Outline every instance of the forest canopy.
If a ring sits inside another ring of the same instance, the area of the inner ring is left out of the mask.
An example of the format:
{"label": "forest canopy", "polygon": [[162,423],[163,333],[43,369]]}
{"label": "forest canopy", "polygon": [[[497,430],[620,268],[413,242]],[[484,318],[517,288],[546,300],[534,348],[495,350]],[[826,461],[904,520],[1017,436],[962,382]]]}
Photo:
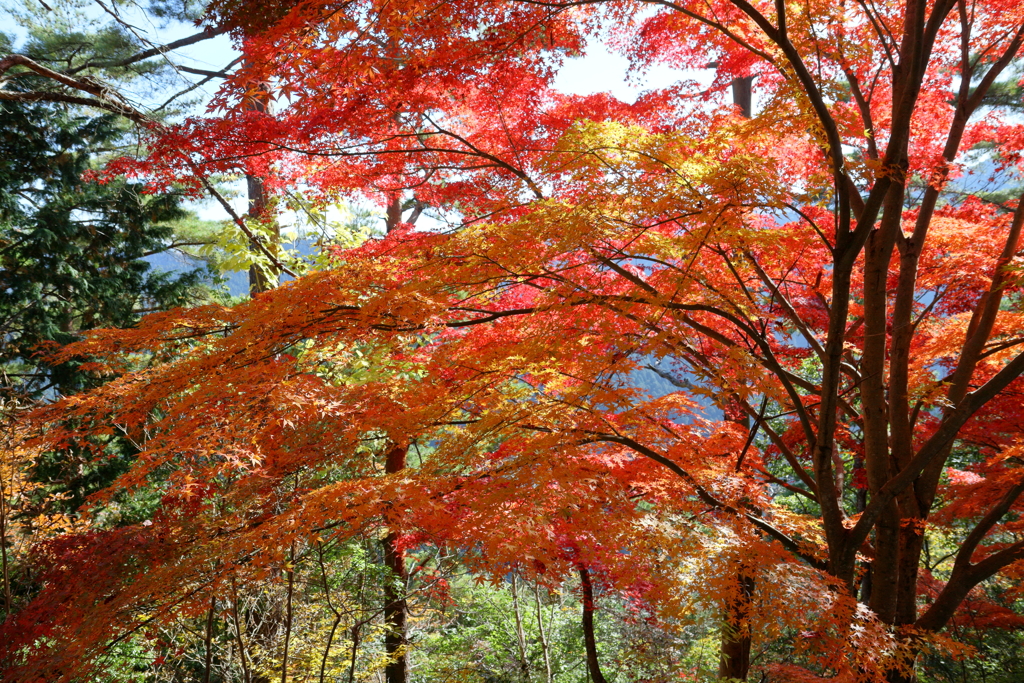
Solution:
{"label": "forest canopy", "polygon": [[[250,267],[250,298],[160,309],[97,331],[74,328],[47,348],[46,363],[86,373],[89,381],[9,415],[3,450],[4,606],[0,654],[6,681],[303,681],[886,681],[1018,680],[1024,639],[1024,337],[1021,83],[1024,5],[994,0],[860,2],[421,0],[214,1],[201,9],[158,4],[148,11],[199,24],[176,48],[227,35],[239,55],[227,69],[185,71],[220,84],[205,112],[164,118],[88,71],[160,59],[173,49],[130,41],[135,56],[68,63],[15,53],[0,59],[0,106],[77,106],[132,125],[143,142],[85,175],[91,189],[144,185],[146,208],[169,196],[210,197],[229,214],[221,229]],[[677,79],[648,84],[634,100],[558,90],[558,70],[600,48],[625,55],[638,85],[660,64]],[[94,467],[115,461],[79,506],[47,504],[47,466],[71,462]],[[318,256],[298,259],[280,239],[286,218],[317,235]],[[379,231],[331,218],[373,206]],[[249,210],[238,212],[224,188],[245,181]],[[128,5],[101,5],[124,32]]]}

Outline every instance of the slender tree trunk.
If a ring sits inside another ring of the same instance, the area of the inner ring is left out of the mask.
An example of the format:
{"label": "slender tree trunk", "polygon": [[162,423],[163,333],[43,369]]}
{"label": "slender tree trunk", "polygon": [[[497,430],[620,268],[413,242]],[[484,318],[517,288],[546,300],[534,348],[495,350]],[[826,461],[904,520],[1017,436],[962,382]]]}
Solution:
{"label": "slender tree trunk", "polygon": [[[367,623],[373,619],[373,614],[370,615],[361,620],[355,622],[351,628],[352,645],[348,679],[348,683],[354,683],[355,670],[357,662],[358,650],[361,639],[361,628]],[[366,574],[364,570],[359,576],[359,587],[357,600],[357,604],[363,605],[365,598],[365,590]]]}
{"label": "slender tree trunk", "polygon": [[592,584],[590,580],[589,572],[581,563],[578,567],[583,595],[583,608],[582,623],[585,645],[588,672],[593,683],[607,683],[600,669],[594,627],[594,621],[593,616],[595,609]]}
{"label": "slender tree trunk", "polygon": [[205,645],[205,662],[203,683],[210,683],[211,678],[212,660],[212,640],[215,616],[216,600],[214,596],[211,600],[206,622]]}
{"label": "slender tree trunk", "polygon": [[[388,657],[385,673],[387,683],[408,683],[409,678],[408,665],[407,615],[406,586],[408,575],[406,567],[405,551],[398,545],[399,531],[393,526],[398,520],[388,519],[389,531],[383,542],[384,560],[386,565],[392,572],[385,586],[384,623],[386,627],[385,640],[385,650]],[[394,474],[406,468],[407,446],[393,446],[386,457],[385,470],[387,474]]]}
{"label": "slender tree trunk", "polygon": [[285,627],[285,634],[281,672],[281,683],[286,683],[288,666],[289,651],[293,617],[292,604],[294,589],[294,576],[295,546],[293,541],[290,549],[289,566],[287,572],[287,587],[286,604]]}
{"label": "slender tree trunk", "polygon": [[348,679],[348,683],[354,683],[355,668],[357,661],[358,649],[360,642],[360,632],[363,622],[357,622],[351,629],[351,634],[352,642],[350,662]]}
{"label": "slender tree trunk", "polygon": [[537,619],[543,658],[545,669],[546,683],[552,683],[553,679],[550,655],[550,649],[543,618],[541,595],[539,584],[534,583],[534,591]]}
{"label": "slender tree trunk", "polygon": [[330,596],[330,588],[323,556],[323,544],[318,542],[316,546],[318,563],[320,568],[325,598],[328,606],[334,616],[329,632],[326,644],[321,659],[319,678],[320,683],[324,683],[325,679],[325,675],[326,665],[336,632],[342,618],[343,614],[334,606]]}
{"label": "slender tree trunk", "polygon": [[518,653],[522,682],[529,683],[529,668],[526,656],[526,646],[520,602],[518,590],[518,581],[517,574],[513,571],[511,582],[511,587]]}
{"label": "slender tree trunk", "polygon": [[251,683],[252,680],[248,661],[247,652],[242,633],[241,623],[238,612],[238,596],[233,579],[232,586],[232,618],[234,623],[243,675],[243,683]]}

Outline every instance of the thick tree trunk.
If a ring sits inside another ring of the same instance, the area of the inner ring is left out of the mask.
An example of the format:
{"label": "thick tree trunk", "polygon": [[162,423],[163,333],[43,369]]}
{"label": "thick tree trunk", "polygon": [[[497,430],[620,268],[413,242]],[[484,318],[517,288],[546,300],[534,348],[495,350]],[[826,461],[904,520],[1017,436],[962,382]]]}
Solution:
{"label": "thick tree trunk", "polygon": [[746,118],[752,118],[752,90],[753,76],[735,78],[732,82],[733,103],[740,108],[741,114]]}
{"label": "thick tree trunk", "polygon": [[[863,379],[859,388],[863,413],[864,459],[871,497],[876,496],[889,481],[896,467],[890,447],[886,375],[888,309],[887,304],[887,285],[890,266],[900,228],[904,196],[902,184],[894,183],[886,196],[880,227],[869,237],[865,250],[863,283],[864,315],[864,348],[861,362]],[[887,505],[876,526],[875,537],[875,555],[872,568],[873,580],[870,607],[882,622],[893,625],[895,619],[899,574],[900,516],[897,501],[893,500]]]}
{"label": "thick tree trunk", "polygon": [[[246,176],[249,201],[249,207],[248,216],[253,217],[262,216],[266,210],[266,194],[263,179],[250,175]],[[276,278],[254,264],[249,267],[249,286],[250,296],[268,291],[273,288],[276,283]],[[279,235],[275,221],[271,242],[267,247],[272,254],[276,254],[278,250]],[[250,245],[254,252],[258,251],[256,244]]]}
{"label": "thick tree trunk", "polygon": [[751,636],[749,619],[755,581],[741,564],[737,571],[737,591],[735,597],[726,603],[726,613],[723,618],[719,672],[719,678],[746,681],[750,666]]}
{"label": "thick tree trunk", "polygon": [[[750,615],[755,583],[749,568],[740,560],[729,563],[735,568],[735,592],[725,601],[721,626],[721,634],[718,679],[745,681],[749,672],[751,643]],[[753,443],[760,421],[752,427],[749,415],[744,414],[738,403],[733,406],[734,415],[726,414],[726,418],[732,420],[748,432],[748,446]],[[749,88],[749,79],[735,79],[733,83],[734,99],[739,106],[744,107],[744,115],[749,116],[750,95]],[[736,464],[737,473],[741,469],[744,450]],[[744,86],[746,94],[745,106],[740,100]],[[761,407],[760,416],[764,415],[766,403]]]}
{"label": "thick tree trunk", "polygon": [[[265,184],[262,178],[247,174],[246,179],[248,198],[248,217],[253,218],[261,217],[266,219],[267,200]],[[279,273],[273,272],[269,273],[253,264],[249,269],[249,286],[250,296],[268,291],[276,285]],[[272,225],[270,243],[266,245],[268,251],[276,257],[280,240],[279,226],[275,220]],[[267,112],[267,97],[255,97],[248,106],[251,111]],[[258,245],[254,244],[249,244],[254,253],[259,253]]]}
{"label": "thick tree trunk", "polygon": [[392,574],[385,588],[384,620],[387,627],[385,638],[385,648],[388,658],[385,673],[387,683],[408,683],[407,622],[407,603],[405,597],[405,583],[408,577],[405,567],[405,553],[396,544],[398,533],[390,532],[383,541],[385,562]]}

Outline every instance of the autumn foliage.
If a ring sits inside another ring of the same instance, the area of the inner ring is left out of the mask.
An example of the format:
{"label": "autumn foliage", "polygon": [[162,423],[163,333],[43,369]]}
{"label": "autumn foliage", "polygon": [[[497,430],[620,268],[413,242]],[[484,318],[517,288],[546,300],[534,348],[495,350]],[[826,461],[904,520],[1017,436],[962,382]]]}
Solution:
{"label": "autumn foliage", "polygon": [[[993,580],[1018,597],[1024,564],[1024,433],[1020,252],[1024,204],[971,192],[956,181],[980,164],[1007,185],[1024,149],[1024,126],[985,97],[993,85],[1014,78],[1024,34],[1024,6],[1014,2],[537,2],[215,2],[208,21],[232,28],[247,64],[221,92],[215,113],[154,134],[147,158],[120,160],[111,171],[144,176],[155,190],[226,171],[261,176],[276,193],[299,188],[322,203],[356,197],[377,202],[388,215],[388,235],[332,254],[330,265],[231,308],[212,306],[150,315],[135,329],[98,333],[60,351],[59,359],[87,357],[110,382],[41,409],[23,431],[33,449],[90,448],[102,459],[109,438],[129,437],[140,451],[131,469],[92,503],[155,488],[161,495],[151,522],[66,535],[38,546],[40,596],[3,625],[3,654],[15,680],[67,680],[87,674],[114,642],[208,611],[211,597],[289,573],[295,557],[327,539],[386,536],[394,553],[422,547],[460,549],[465,566],[496,581],[514,569],[542,582],[587,572],[606,590],[671,621],[697,608],[717,610],[736,636],[784,643],[792,656],[764,667],[774,680],[911,681],[924,652],[966,652],[946,628],[969,612],[1015,628],[1020,616],[986,602],[978,586]],[[629,56],[638,70],[663,62],[679,68],[681,81],[624,103],[607,94],[567,96],[550,85],[560,65],[601,38]],[[757,107],[748,119],[727,99],[731,82],[753,76]],[[641,371],[663,375],[677,390],[656,396],[636,386]],[[247,106],[265,91],[275,100],[270,114]],[[945,547],[946,560],[925,562],[928,545]],[[713,64],[711,85],[686,79]],[[435,217],[429,229],[413,227],[424,212]]]}

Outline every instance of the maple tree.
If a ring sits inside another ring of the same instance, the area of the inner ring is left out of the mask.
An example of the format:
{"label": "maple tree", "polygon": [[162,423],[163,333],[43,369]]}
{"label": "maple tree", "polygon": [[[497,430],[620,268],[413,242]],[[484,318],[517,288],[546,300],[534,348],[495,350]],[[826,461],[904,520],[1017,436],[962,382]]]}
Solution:
{"label": "maple tree", "polygon": [[[1024,551],[1020,525],[1023,342],[1019,260],[1024,202],[991,202],[958,187],[985,147],[996,171],[1020,165],[1024,127],[986,96],[1014,70],[1024,39],[1024,9],[1015,3],[952,0],[866,3],[706,2],[313,2],[212,4],[208,22],[235,35],[247,58],[215,103],[221,113],[154,130],[148,157],[116,162],[110,172],[143,175],[155,191],[180,182],[200,192],[212,173],[235,172],[262,179],[270,194],[298,186],[324,202],[358,195],[376,200],[387,214],[388,236],[335,254],[331,265],[230,309],[215,306],[151,315],[138,328],[95,335],[63,349],[57,359],[91,357],[93,370],[117,375],[107,385],[40,410],[28,443],[41,451],[75,445],[104,458],[102,436],[134,434],[141,450],[132,468],[96,500],[156,488],[163,496],[149,523],[69,535],[39,546],[41,596],[4,624],[9,668],[25,679],[65,680],[90,670],[110,645],[174,620],[208,614],[229,587],[285,577],[290,606],[296,563],[320,543],[382,537],[393,582],[385,585],[384,630],[389,682],[408,679],[405,588],[412,582],[409,552],[421,547],[462,548],[466,567],[499,578],[512,569],[543,583],[574,575],[643,604],[666,621],[702,604],[724,615],[722,677],[746,678],[752,638],[785,644],[789,655],[765,669],[781,680],[912,680],[926,651],[963,653],[944,628],[978,609],[983,583],[998,580],[1011,600],[1019,594]],[[607,95],[570,96],[551,87],[557,67],[603,35],[642,68],[661,61],[685,69],[716,68],[711,86],[684,80],[626,103]],[[723,100],[728,84],[752,77],[759,102],[749,119]],[[644,366],[666,377],[679,391],[652,397],[634,384]],[[988,605],[992,627],[1020,625],[1012,609]],[[426,212],[452,229],[414,230],[410,224]],[[592,678],[602,679],[591,632],[585,649]],[[286,681],[292,620],[289,606],[280,675]],[[252,106],[269,92],[276,98],[273,112]],[[593,596],[584,596],[584,627],[593,620]]]}

